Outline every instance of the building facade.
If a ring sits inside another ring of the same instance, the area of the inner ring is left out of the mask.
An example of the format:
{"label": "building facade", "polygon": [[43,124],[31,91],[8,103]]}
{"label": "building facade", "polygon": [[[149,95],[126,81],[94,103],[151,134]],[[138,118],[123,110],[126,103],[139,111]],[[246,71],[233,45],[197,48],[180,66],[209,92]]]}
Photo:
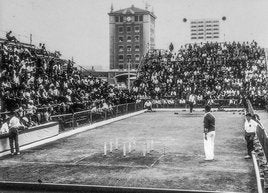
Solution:
{"label": "building facade", "polygon": [[191,20],[190,23],[190,38],[192,42],[199,42],[214,41],[218,41],[220,38],[220,24],[219,20],[215,19],[198,19],[194,20]]}
{"label": "building facade", "polygon": [[144,54],[150,49],[155,49],[155,22],[156,16],[150,11],[137,8],[132,5],[131,7],[115,11],[114,12],[112,6],[109,14],[109,22],[110,54],[110,71],[126,71],[129,67],[133,72],[137,69],[141,59]]}

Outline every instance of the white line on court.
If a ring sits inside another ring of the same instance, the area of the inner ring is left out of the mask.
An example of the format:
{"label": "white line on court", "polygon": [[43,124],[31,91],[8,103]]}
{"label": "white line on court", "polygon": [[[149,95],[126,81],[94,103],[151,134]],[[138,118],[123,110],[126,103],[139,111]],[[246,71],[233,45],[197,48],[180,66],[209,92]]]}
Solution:
{"label": "white line on court", "polygon": [[2,161],[2,163],[7,164],[11,164],[9,163],[21,165],[24,164],[32,164],[49,165],[67,166],[80,166],[97,167],[116,167],[133,168],[147,169],[150,167],[143,165],[135,165],[137,166],[129,165],[123,165],[119,164],[115,165],[98,164],[86,163],[82,163],[76,164],[72,163],[58,162],[43,162],[25,161],[20,161],[11,160],[7,161]]}
{"label": "white line on court", "polygon": [[164,157],[164,154],[162,155],[156,160],[152,163],[150,167],[152,167],[159,161],[160,161],[161,158]]}

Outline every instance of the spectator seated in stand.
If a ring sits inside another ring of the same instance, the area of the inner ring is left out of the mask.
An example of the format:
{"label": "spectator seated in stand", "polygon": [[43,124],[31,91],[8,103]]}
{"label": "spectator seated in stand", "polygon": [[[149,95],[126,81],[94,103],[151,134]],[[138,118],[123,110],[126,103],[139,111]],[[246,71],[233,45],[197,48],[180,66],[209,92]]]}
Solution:
{"label": "spectator seated in stand", "polygon": [[147,100],[144,105],[144,108],[147,109],[147,112],[152,112],[153,111],[152,108],[152,102],[149,100]]}
{"label": "spectator seated in stand", "polygon": [[240,43],[236,42],[211,43],[189,44],[181,47],[177,53],[163,50],[151,50],[144,56],[144,60],[140,67],[139,75],[135,81],[133,87],[133,94],[137,97],[143,98],[146,97],[156,99],[172,98],[177,100],[182,98],[186,99],[190,92],[197,96],[197,102],[199,103],[205,100],[213,104],[223,105],[228,106],[228,103],[218,103],[218,101],[232,99],[231,105],[235,106],[239,105],[243,106],[243,99],[246,98],[250,99],[255,107],[263,108],[265,105],[265,98],[267,98],[266,86],[266,65],[264,49],[258,46],[257,42],[253,41],[251,43],[247,42]]}
{"label": "spectator seated in stand", "polygon": [[27,117],[30,123],[44,123],[50,121],[50,116],[61,114],[66,114],[84,110],[89,110],[92,104],[102,99],[111,106],[127,103],[135,102],[136,98],[127,90],[120,90],[110,85],[105,81],[99,78],[89,75],[85,75],[74,66],[74,61],[60,59],[61,54],[58,51],[54,53],[47,50],[44,44],[39,44],[38,48],[26,46],[22,43],[18,43],[15,39],[11,37],[11,33],[7,34],[9,41],[0,42],[0,56],[1,60],[0,65],[0,96],[3,100],[3,111],[10,111],[15,108],[20,108],[21,112],[20,118]]}
{"label": "spectator seated in stand", "polygon": [[8,41],[18,43],[16,42],[20,42],[16,39],[16,37],[11,35],[12,31],[10,31],[6,33],[6,37]]}

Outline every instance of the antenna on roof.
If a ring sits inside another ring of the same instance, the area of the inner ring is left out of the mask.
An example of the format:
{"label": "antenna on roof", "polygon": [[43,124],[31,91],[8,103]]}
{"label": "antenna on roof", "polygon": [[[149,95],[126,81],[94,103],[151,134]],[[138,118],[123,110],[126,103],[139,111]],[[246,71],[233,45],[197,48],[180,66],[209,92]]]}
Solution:
{"label": "antenna on roof", "polygon": [[114,8],[113,7],[113,3],[111,3],[111,12],[113,12]]}

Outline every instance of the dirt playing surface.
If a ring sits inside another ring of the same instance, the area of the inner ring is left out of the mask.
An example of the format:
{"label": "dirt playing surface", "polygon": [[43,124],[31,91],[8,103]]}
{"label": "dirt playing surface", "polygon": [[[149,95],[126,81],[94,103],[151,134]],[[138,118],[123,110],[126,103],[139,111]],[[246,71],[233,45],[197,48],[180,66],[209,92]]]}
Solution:
{"label": "dirt playing surface", "polygon": [[[136,187],[150,187],[161,188],[190,189],[218,191],[235,191],[256,192],[256,186],[253,165],[251,160],[243,160],[246,153],[246,146],[243,137],[243,115],[239,112],[214,112],[216,119],[215,161],[205,162],[204,157],[202,133],[203,129],[203,112],[195,112],[191,115],[187,112],[180,112],[176,114],[172,112],[156,112],[152,113],[146,113],[126,119],[63,139],[49,144],[28,150],[22,151],[22,154],[14,157],[8,156],[2,157],[0,161],[0,181],[9,181],[35,182],[39,179],[47,183],[85,184]],[[150,154],[143,156],[143,152],[146,146],[153,148]],[[103,156],[105,141],[107,146],[107,156]],[[118,139],[118,150],[114,150],[116,138]],[[113,142],[113,152],[110,153],[110,142]],[[126,157],[123,156],[123,149],[125,143]],[[131,142],[131,153],[129,153],[129,142]]]}

